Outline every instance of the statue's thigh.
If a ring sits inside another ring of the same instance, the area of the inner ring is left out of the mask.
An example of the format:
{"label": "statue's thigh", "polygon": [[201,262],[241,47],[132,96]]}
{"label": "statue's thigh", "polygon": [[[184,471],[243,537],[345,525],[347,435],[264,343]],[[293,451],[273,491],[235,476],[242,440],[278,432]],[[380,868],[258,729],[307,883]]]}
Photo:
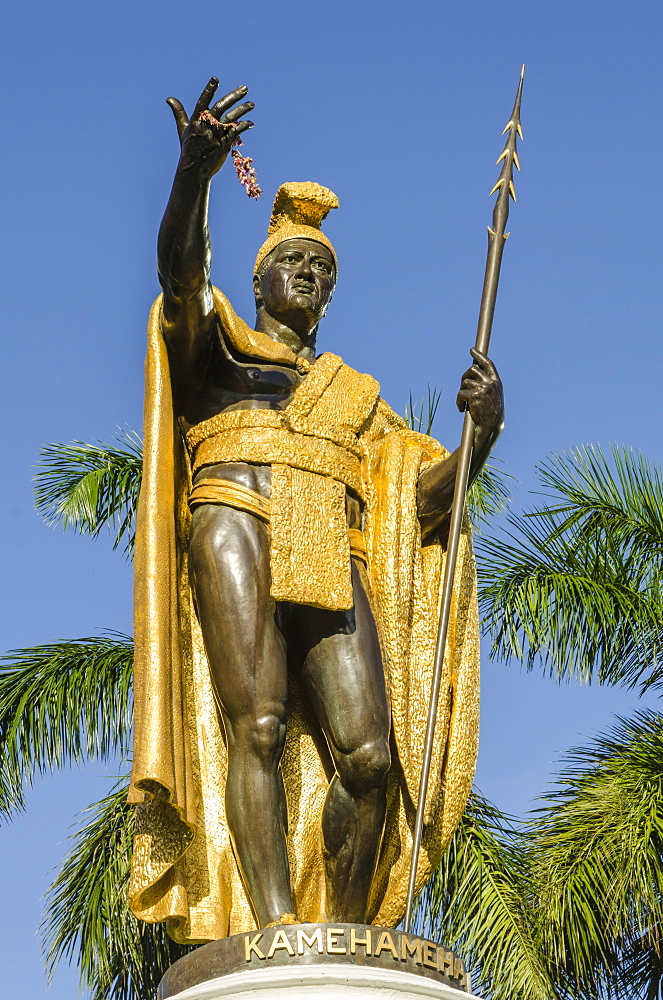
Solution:
{"label": "statue's thigh", "polygon": [[269,529],[263,522],[248,513],[224,506],[202,505],[193,513],[189,546],[189,570],[192,588],[212,676],[224,711],[231,720],[247,715],[281,713],[287,694],[285,640],[275,621],[275,603],[270,596]]}
{"label": "statue's thigh", "polygon": [[332,749],[345,754],[367,744],[389,740],[390,717],[383,664],[375,621],[362,578],[363,570],[353,561],[353,584],[355,603],[353,611],[347,614],[300,607],[297,616],[297,643],[300,649],[303,677],[318,718]]}

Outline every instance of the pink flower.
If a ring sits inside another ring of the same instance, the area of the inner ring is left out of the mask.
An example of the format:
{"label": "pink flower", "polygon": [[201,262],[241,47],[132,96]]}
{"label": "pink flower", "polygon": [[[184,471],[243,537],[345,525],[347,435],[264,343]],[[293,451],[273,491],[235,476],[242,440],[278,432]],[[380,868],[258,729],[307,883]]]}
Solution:
{"label": "pink flower", "polygon": [[198,120],[200,122],[205,122],[215,128],[231,128],[232,124],[222,123],[218,120],[206,109],[199,115]]}
{"label": "pink flower", "polygon": [[[258,199],[262,192],[257,181],[252,157],[244,157],[238,152],[237,147],[242,146],[243,142],[238,135],[232,146],[231,153],[236,172],[239,180],[246,190],[247,196]],[[203,121],[215,128],[229,129],[234,127],[235,123],[225,123],[217,120],[208,110],[204,110],[199,116],[198,121]]]}
{"label": "pink flower", "polygon": [[251,157],[243,157],[235,147],[243,144],[240,138],[238,139],[231,152],[235,168],[239,181],[246,188],[247,196],[258,199],[262,192],[257,180]]}

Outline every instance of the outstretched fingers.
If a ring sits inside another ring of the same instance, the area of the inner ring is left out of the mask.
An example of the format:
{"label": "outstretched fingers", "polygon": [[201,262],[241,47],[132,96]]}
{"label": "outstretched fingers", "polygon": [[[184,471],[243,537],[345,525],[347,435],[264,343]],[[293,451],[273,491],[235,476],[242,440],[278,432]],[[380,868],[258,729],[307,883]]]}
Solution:
{"label": "outstretched fingers", "polygon": [[248,129],[252,128],[255,124],[251,121],[244,121],[239,123],[233,130],[233,135],[239,135]]}
{"label": "outstretched fingers", "polygon": [[247,95],[248,89],[247,85],[241,85],[218,101],[210,110],[211,115],[218,119],[238,101]]}
{"label": "outstretched fingers", "polygon": [[180,139],[190,123],[183,106],[179,100],[173,97],[169,97],[166,102],[172,110],[176,123]]}
{"label": "outstretched fingers", "polygon": [[253,102],[247,102],[243,104],[225,114],[221,120],[221,124],[229,124],[235,122],[245,114],[253,110],[255,106]]}
{"label": "outstretched fingers", "polygon": [[[254,108],[254,102],[246,102],[233,109],[237,101],[246,96],[248,89],[246,85],[240,86],[215,103],[210,110],[209,106],[219,85],[217,77],[212,77],[200,95],[190,120],[178,98],[168,97],[167,102],[171,109],[175,118],[179,137],[182,138],[184,132],[192,121],[198,121],[204,112],[217,120],[222,119],[222,124],[230,125]],[[237,133],[244,131],[253,123],[241,123],[242,127],[237,126]]]}
{"label": "outstretched fingers", "polygon": [[213,98],[219,84],[218,78],[212,77],[202,92],[195,107],[192,117],[192,119],[196,119],[201,115],[203,111],[207,110],[210,102]]}

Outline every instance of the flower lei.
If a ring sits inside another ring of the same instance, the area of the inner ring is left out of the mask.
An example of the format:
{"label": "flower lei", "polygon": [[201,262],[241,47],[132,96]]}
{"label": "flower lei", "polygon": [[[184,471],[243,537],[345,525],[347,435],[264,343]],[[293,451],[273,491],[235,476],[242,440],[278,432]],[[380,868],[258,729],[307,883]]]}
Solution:
{"label": "flower lei", "polygon": [[[262,192],[257,180],[252,158],[248,156],[242,156],[238,151],[238,147],[244,146],[242,139],[238,135],[231,148],[231,154],[236,173],[240,182],[245,189],[248,197],[258,199]],[[213,127],[227,129],[235,127],[235,123],[225,123],[218,120],[206,109],[199,117],[198,121],[204,121]]]}

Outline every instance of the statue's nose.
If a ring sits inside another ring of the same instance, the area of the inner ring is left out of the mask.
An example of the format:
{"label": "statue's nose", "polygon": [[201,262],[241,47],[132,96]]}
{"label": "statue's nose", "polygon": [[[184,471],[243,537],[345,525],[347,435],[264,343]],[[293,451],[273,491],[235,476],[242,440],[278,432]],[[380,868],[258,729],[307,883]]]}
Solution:
{"label": "statue's nose", "polygon": [[302,259],[299,266],[297,270],[297,275],[312,275],[310,255],[306,254]]}

